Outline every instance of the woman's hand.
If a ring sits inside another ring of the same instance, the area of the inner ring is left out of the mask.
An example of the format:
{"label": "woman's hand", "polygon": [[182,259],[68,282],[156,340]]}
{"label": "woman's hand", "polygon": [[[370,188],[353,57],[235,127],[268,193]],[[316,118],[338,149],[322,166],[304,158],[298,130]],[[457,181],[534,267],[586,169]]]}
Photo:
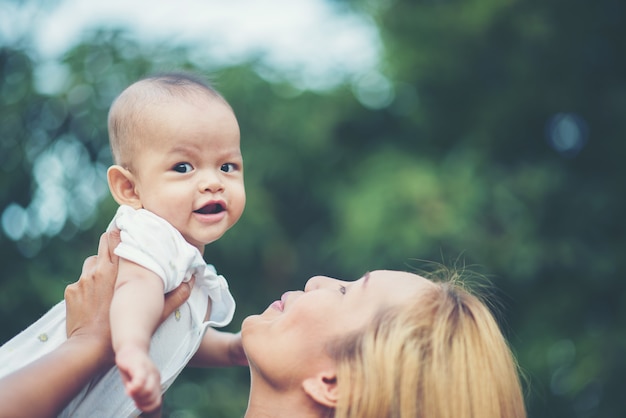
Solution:
{"label": "woman's hand", "polygon": [[[68,286],[65,291],[66,311],[67,315],[66,328],[68,339],[80,337],[93,339],[99,342],[101,358],[111,367],[114,363],[114,355],[111,345],[111,334],[109,320],[109,309],[113,294],[118,268],[119,258],[114,254],[114,250],[121,241],[119,230],[113,230],[103,234],[100,238],[97,255],[89,257],[85,260],[80,278],[78,281]],[[194,281],[193,278],[190,282],[182,284],[176,289],[166,295],[161,321],[163,321],[189,297]]]}
{"label": "woman's hand", "polygon": [[85,337],[92,338],[100,342],[101,353],[103,360],[107,360],[110,365],[114,365],[114,356],[111,344],[111,335],[109,321],[109,307],[112,299],[115,281],[117,276],[118,258],[113,252],[114,248],[120,243],[119,231],[112,231],[102,235],[99,242],[97,255],[89,257],[84,261],[81,275],[78,281],[66,287],[65,293],[66,309],[66,330],[68,339],[79,337]]}

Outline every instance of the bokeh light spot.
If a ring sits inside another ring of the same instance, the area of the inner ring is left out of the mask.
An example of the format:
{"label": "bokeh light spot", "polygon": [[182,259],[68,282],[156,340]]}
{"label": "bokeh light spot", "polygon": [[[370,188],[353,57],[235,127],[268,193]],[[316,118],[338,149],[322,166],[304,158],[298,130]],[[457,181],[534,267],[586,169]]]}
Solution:
{"label": "bokeh light spot", "polygon": [[584,119],[578,115],[573,113],[558,113],[549,120],[547,130],[547,138],[549,143],[553,149],[563,156],[572,157],[578,154],[584,146],[587,140],[588,127]]}
{"label": "bokeh light spot", "polygon": [[2,214],[1,222],[2,224],[2,228],[6,236],[12,240],[16,241],[22,238],[26,230],[28,221],[26,211],[19,205],[15,203],[10,203],[5,209]]}

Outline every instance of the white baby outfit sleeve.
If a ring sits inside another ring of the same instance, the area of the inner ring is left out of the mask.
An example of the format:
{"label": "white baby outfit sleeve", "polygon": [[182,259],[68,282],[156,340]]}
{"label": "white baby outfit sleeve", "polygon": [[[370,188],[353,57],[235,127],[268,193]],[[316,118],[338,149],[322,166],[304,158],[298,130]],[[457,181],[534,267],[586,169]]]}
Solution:
{"label": "white baby outfit sleeve", "polygon": [[119,208],[115,217],[108,228],[116,227],[120,230],[121,242],[115,250],[115,254],[121,257],[140,265],[154,272],[163,280],[165,292],[173,290],[183,282],[190,280],[192,276],[196,275],[196,282],[194,288],[199,287],[212,301],[212,310],[210,320],[210,326],[225,326],[231,321],[235,307],[235,303],[228,289],[228,285],[224,277],[217,274],[215,268],[211,265],[207,265],[197,248],[188,243],[178,231],[168,222],[151,212],[144,209],[137,210],[124,205]]}
{"label": "white baby outfit sleeve", "polygon": [[174,289],[184,281],[190,280],[191,276],[203,270],[206,264],[198,250],[185,241],[181,234],[169,223],[151,212],[144,209],[135,210],[128,206],[120,206],[115,217],[108,228],[115,226],[121,231],[121,242],[114,251],[119,256],[142,266],[156,273],[163,281],[166,293]]}

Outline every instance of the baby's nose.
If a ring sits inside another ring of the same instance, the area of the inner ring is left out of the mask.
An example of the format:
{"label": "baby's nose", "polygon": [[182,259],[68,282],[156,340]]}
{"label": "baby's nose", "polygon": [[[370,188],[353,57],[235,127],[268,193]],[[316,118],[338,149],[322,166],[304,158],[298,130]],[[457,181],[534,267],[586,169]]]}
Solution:
{"label": "baby's nose", "polygon": [[223,186],[222,182],[219,176],[213,175],[204,176],[200,182],[199,187],[202,191],[207,191],[215,193],[216,192],[222,190]]}

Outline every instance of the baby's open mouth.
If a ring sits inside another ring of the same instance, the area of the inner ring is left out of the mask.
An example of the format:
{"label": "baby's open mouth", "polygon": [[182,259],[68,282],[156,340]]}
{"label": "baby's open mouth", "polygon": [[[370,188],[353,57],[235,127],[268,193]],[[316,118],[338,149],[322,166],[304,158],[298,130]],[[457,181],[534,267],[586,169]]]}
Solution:
{"label": "baby's open mouth", "polygon": [[216,214],[221,212],[224,211],[224,206],[220,203],[211,203],[193,212],[203,214]]}

